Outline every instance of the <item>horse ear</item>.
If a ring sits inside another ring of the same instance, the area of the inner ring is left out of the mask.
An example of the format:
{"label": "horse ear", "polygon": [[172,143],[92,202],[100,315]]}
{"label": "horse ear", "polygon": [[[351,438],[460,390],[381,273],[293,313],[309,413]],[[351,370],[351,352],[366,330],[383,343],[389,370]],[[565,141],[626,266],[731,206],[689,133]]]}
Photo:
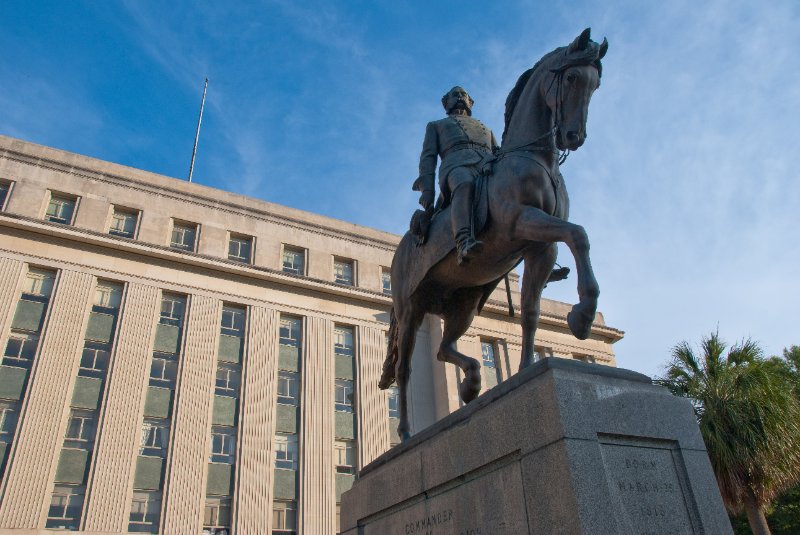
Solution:
{"label": "horse ear", "polygon": [[608,42],[606,38],[604,36],[604,39],[599,49],[599,54],[598,59],[602,59],[606,54],[608,49]]}
{"label": "horse ear", "polygon": [[579,51],[585,50],[590,40],[590,28],[586,28],[569,46],[567,52],[569,54]]}

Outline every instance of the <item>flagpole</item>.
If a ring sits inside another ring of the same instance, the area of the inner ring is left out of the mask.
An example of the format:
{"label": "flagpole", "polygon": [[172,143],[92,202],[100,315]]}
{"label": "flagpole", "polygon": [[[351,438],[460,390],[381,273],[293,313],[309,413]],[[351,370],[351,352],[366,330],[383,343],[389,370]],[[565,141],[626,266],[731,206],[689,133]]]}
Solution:
{"label": "flagpole", "polygon": [[198,143],[201,124],[208,83],[208,78],[205,78],[203,93],[201,103],[194,144],[193,149],[190,166],[188,177],[188,181],[191,182],[192,178],[193,171]]}

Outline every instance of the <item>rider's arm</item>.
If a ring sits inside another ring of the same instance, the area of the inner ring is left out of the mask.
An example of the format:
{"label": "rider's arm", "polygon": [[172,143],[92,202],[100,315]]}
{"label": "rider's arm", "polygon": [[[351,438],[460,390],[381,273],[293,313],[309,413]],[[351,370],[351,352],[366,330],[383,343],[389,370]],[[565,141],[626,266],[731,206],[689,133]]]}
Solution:
{"label": "rider's arm", "polygon": [[416,191],[435,191],[435,172],[438,155],[438,136],[435,124],[432,122],[427,125],[419,166],[419,176],[414,183],[412,189]]}

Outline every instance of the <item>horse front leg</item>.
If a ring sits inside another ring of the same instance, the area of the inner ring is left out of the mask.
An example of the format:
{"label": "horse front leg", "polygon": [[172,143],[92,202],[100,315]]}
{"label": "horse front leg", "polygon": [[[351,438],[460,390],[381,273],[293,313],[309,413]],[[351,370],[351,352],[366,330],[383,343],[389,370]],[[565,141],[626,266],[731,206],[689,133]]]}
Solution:
{"label": "horse front leg", "polygon": [[537,208],[527,207],[520,211],[512,228],[512,239],[554,243],[563,242],[568,246],[576,262],[578,301],[566,318],[570,329],[577,338],[582,340],[588,338],[595,315],[599,293],[599,286],[593,272],[590,261],[588,237],[583,227],[550,215]]}
{"label": "horse front leg", "polygon": [[535,335],[539,319],[541,294],[550,276],[557,257],[557,248],[555,244],[548,244],[545,250],[534,254],[528,252],[524,256],[524,270],[522,282],[521,297],[522,352],[519,371],[521,371],[534,363],[535,359]]}
{"label": "horse front leg", "polygon": [[411,361],[415,344],[417,331],[424,316],[424,312],[420,312],[410,317],[398,317],[398,324],[397,345],[398,357],[395,370],[399,397],[400,421],[398,427],[398,434],[403,442],[412,436],[408,409],[408,388],[411,372]]}

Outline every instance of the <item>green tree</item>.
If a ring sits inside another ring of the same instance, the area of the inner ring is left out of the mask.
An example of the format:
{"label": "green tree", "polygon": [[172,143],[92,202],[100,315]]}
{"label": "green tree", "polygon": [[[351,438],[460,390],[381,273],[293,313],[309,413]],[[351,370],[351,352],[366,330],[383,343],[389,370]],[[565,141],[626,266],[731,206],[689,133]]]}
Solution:
{"label": "green tree", "polygon": [[665,377],[657,382],[667,387],[676,395],[691,398],[724,503],[730,512],[737,513],[744,509],[753,533],[757,535],[770,535],[765,512],[776,497],[800,481],[800,404],[786,366],[772,359],[764,359],[758,345],[749,340],[734,346],[725,354],[726,345],[716,332],[701,342],[702,354],[698,356],[685,341],[674,347]]}

